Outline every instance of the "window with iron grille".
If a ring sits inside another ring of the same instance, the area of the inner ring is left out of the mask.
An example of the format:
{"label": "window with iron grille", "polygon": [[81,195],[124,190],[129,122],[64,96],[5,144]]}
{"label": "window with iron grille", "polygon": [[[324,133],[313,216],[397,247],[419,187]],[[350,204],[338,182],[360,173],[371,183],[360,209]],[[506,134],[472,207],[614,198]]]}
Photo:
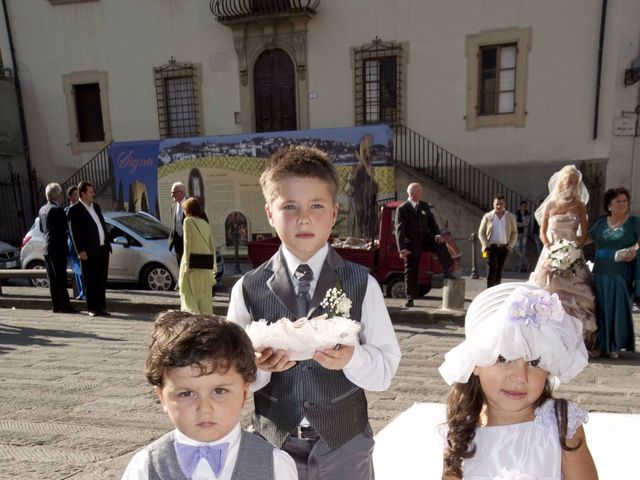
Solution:
{"label": "window with iron grille", "polygon": [[403,49],[401,44],[392,42],[383,42],[376,37],[372,43],[353,50],[354,58],[355,90],[355,124],[373,124],[384,123],[390,125],[395,125],[402,122],[404,96],[403,95]]}
{"label": "window with iron grille", "polygon": [[200,111],[199,78],[197,66],[189,63],[178,63],[172,58],[166,66],[154,68],[160,137],[164,138],[175,137],[187,137],[200,135]]}
{"label": "window with iron grille", "polygon": [[514,43],[505,45],[485,46],[480,48],[480,69],[478,111],[479,115],[489,115],[513,113],[515,108],[516,63],[517,47]]}

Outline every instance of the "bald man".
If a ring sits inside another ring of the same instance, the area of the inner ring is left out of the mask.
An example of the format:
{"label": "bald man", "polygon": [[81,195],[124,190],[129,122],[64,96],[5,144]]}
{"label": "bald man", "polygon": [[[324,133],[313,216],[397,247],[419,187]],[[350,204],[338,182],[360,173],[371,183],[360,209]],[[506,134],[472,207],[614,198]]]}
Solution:
{"label": "bald man", "polygon": [[443,268],[443,277],[449,279],[457,278],[449,271],[452,261],[444,239],[440,234],[440,230],[427,203],[422,200],[423,189],[419,183],[411,183],[407,189],[408,199],[396,210],[396,238],[400,257],[404,259],[404,272],[406,292],[406,307],[412,307],[415,298],[419,296],[418,274],[420,255],[422,251],[430,251],[436,253]]}

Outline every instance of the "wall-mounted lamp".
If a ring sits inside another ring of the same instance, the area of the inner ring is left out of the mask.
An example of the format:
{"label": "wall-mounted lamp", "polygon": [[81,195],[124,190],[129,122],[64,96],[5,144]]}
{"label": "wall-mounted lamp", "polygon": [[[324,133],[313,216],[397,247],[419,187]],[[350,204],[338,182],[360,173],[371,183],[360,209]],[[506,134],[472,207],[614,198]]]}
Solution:
{"label": "wall-mounted lamp", "polygon": [[625,70],[624,84],[626,88],[626,86],[630,86],[634,84],[640,80],[640,59],[636,58],[632,63],[631,67]]}

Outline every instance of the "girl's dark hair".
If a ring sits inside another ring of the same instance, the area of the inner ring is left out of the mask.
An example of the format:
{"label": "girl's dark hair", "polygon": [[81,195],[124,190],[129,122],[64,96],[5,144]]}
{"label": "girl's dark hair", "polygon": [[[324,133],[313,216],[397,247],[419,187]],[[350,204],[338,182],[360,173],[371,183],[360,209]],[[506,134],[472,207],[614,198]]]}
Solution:
{"label": "girl's dark hair", "polygon": [[[477,451],[473,441],[476,430],[480,422],[480,416],[485,400],[478,376],[472,374],[467,383],[454,383],[447,400],[447,424],[449,428],[446,439],[446,447],[444,457],[444,474],[458,478],[463,478],[463,461],[473,457]],[[574,451],[581,447],[581,442],[574,447],[569,447],[566,442],[568,425],[567,400],[553,398],[549,382],[547,379],[543,392],[533,405],[533,409],[538,408],[551,399],[555,400],[554,410],[556,418],[560,444],[563,450]]]}
{"label": "girl's dark hair", "polygon": [[618,187],[616,188],[612,188],[607,190],[604,195],[604,208],[608,215],[610,215],[609,207],[613,200],[620,195],[625,195],[628,202],[630,199],[630,193],[626,188],[622,187]]}
{"label": "girl's dark hair", "polygon": [[221,371],[225,373],[233,366],[247,384],[255,381],[257,370],[252,342],[242,328],[222,317],[211,315],[197,315],[175,310],[169,310],[159,314],[156,318],[145,366],[145,374],[150,384],[162,387],[168,370],[188,366],[197,366],[200,370],[200,375],[206,375]]}

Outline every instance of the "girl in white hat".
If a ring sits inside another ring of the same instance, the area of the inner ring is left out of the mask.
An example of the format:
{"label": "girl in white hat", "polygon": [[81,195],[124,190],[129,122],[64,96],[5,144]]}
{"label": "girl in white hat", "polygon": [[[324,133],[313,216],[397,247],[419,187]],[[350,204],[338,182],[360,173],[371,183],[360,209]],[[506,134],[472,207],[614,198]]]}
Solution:
{"label": "girl in white hat", "polygon": [[588,358],[582,338],[581,322],[565,312],[558,297],[530,284],[506,283],[488,289],[476,297],[469,308],[465,321],[465,340],[446,354],[439,371],[447,383],[453,386],[448,398],[447,424],[443,430],[445,445],[443,479],[490,480],[598,480],[597,472],[587,445],[582,424],[587,421],[587,413],[572,403],[551,397],[551,385],[558,383],[566,383],[580,373],[587,364]]}

